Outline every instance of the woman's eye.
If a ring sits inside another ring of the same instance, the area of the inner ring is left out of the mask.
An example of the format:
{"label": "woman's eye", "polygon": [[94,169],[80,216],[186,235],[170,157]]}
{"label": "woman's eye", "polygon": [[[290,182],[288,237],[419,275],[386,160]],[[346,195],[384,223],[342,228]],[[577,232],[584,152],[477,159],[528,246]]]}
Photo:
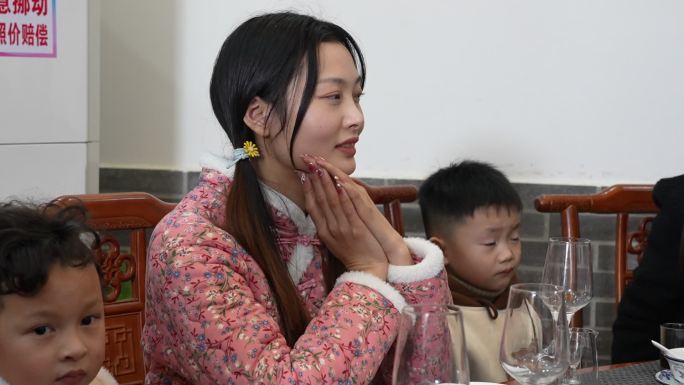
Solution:
{"label": "woman's eye", "polygon": [[496,242],[494,241],[490,242],[486,242],[482,244],[485,246],[489,246],[489,247],[497,245],[496,244]]}
{"label": "woman's eye", "polygon": [[357,102],[359,102],[362,96],[366,94],[362,92],[360,93],[358,93],[354,95],[354,100]]}
{"label": "woman's eye", "polygon": [[87,316],[81,320],[81,325],[88,326],[86,325],[90,325],[95,321],[96,317],[94,316]]}

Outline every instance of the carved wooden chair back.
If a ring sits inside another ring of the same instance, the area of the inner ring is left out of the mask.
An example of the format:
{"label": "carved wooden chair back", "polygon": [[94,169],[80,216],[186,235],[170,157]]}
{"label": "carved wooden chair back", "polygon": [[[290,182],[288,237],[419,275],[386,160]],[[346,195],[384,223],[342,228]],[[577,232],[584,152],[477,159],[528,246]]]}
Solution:
{"label": "carved wooden chair back", "polygon": [[[105,316],[106,342],[104,366],[108,368],[121,385],[143,384],[145,374],[141,344],[142,327],[144,323],[146,235],[175,205],[163,202],[148,193],[112,193],[108,194],[91,194],[61,197],[57,200],[62,204],[83,204],[89,211],[89,222],[101,235],[101,247],[96,251],[102,267],[105,291]],[[119,233],[126,233],[123,239]]]}
{"label": "carved wooden chair back", "polygon": [[[615,236],[615,304],[620,303],[625,287],[633,278],[633,272],[628,265],[628,260],[630,255],[636,256],[636,261],[640,262],[646,247],[652,216],[643,217],[636,229],[630,230],[629,219],[631,214],[655,214],[658,210],[652,199],[652,185],[615,185],[594,194],[560,195],[540,195],[535,200],[535,207],[539,212],[560,213],[561,219],[561,232],[563,237],[581,237],[579,213],[585,213],[614,215],[616,219]],[[575,325],[582,323],[581,312],[573,321]]]}
{"label": "carved wooden chair back", "polygon": [[363,186],[368,192],[373,202],[378,205],[382,205],[384,214],[387,219],[399,234],[404,235],[404,225],[401,207],[401,203],[407,203],[414,202],[417,198],[417,188],[409,185],[381,186],[372,186],[357,180],[355,181]]}
{"label": "carved wooden chair back", "polygon": [[[121,385],[134,385],[143,384],[145,375],[141,342],[142,329],[144,324],[146,249],[147,245],[147,235],[165,215],[176,206],[171,203],[164,202],[147,193],[134,192],[130,193],[110,193],[67,196],[58,198],[58,202],[63,205],[82,204],[89,210],[89,222],[101,235],[101,247],[97,250],[104,276],[105,298],[106,351],[104,365],[111,371]],[[412,186],[371,186],[358,182],[366,188],[375,204],[383,206],[384,214],[396,230],[403,235],[404,229],[400,203],[416,201],[417,189]]]}

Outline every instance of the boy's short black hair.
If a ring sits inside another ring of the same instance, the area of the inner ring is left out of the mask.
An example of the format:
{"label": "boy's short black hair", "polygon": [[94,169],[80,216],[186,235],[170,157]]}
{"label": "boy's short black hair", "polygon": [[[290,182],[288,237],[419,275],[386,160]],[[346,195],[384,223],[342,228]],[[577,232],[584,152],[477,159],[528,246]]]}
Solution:
{"label": "boy's short black hair", "polygon": [[426,233],[428,237],[433,236],[436,231],[446,224],[460,221],[467,216],[473,216],[476,209],[491,206],[517,210],[519,213],[522,209],[522,202],[517,192],[504,174],[493,166],[487,163],[469,160],[459,163],[455,163],[437,171],[427,178],[421,186],[418,193],[418,197]]}
{"label": "boy's short black hair", "polygon": [[86,224],[87,212],[84,207],[77,205],[61,207],[53,203],[37,205],[13,201],[0,204],[0,310],[2,295],[15,294],[26,296],[35,295],[47,282],[50,269],[57,263],[65,267],[82,267],[94,264],[99,274],[100,270],[92,247],[99,245],[99,235]]}

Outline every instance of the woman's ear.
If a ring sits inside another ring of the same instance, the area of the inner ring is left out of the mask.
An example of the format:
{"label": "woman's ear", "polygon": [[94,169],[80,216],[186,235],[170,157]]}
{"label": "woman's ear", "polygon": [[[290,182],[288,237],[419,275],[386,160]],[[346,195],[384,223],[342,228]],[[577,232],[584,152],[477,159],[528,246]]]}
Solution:
{"label": "woman's ear", "polygon": [[[444,253],[446,252],[445,248],[446,248],[445,242],[440,238],[435,236],[429,237],[429,241],[438,246],[442,251]],[[444,265],[448,264],[448,260],[445,256],[444,261]]]}
{"label": "woman's ear", "polygon": [[269,136],[270,134],[267,122],[271,107],[271,105],[259,97],[258,96],[253,98],[250,102],[243,118],[244,123],[257,135],[265,138]]}

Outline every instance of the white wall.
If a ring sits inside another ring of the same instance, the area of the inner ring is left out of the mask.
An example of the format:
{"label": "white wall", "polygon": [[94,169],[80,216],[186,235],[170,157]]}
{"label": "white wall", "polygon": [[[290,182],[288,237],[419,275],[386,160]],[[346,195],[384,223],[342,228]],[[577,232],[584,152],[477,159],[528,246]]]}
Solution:
{"label": "white wall", "polygon": [[620,182],[649,182],[684,171],[684,49],[684,2],[677,0],[580,0],[564,2],[543,0],[440,0],[254,1],[108,0],[102,4],[102,103],[101,160],[103,166],[198,170],[197,159],[206,150],[217,152],[230,148],[212,114],[207,90],[213,61],[224,38],[237,24],[254,14],[276,9],[298,9],[342,24],[359,40],[367,60],[369,75],[363,104],[367,122],[359,147],[357,177],[420,178],[460,157],[493,161],[517,182],[605,185]]}
{"label": "white wall", "polygon": [[15,57],[0,57],[0,199],[12,198],[39,200],[49,199],[64,194],[96,192],[98,188],[100,103],[99,74],[99,2],[94,0],[57,0],[56,5],[56,20],[57,54],[55,58]]}

